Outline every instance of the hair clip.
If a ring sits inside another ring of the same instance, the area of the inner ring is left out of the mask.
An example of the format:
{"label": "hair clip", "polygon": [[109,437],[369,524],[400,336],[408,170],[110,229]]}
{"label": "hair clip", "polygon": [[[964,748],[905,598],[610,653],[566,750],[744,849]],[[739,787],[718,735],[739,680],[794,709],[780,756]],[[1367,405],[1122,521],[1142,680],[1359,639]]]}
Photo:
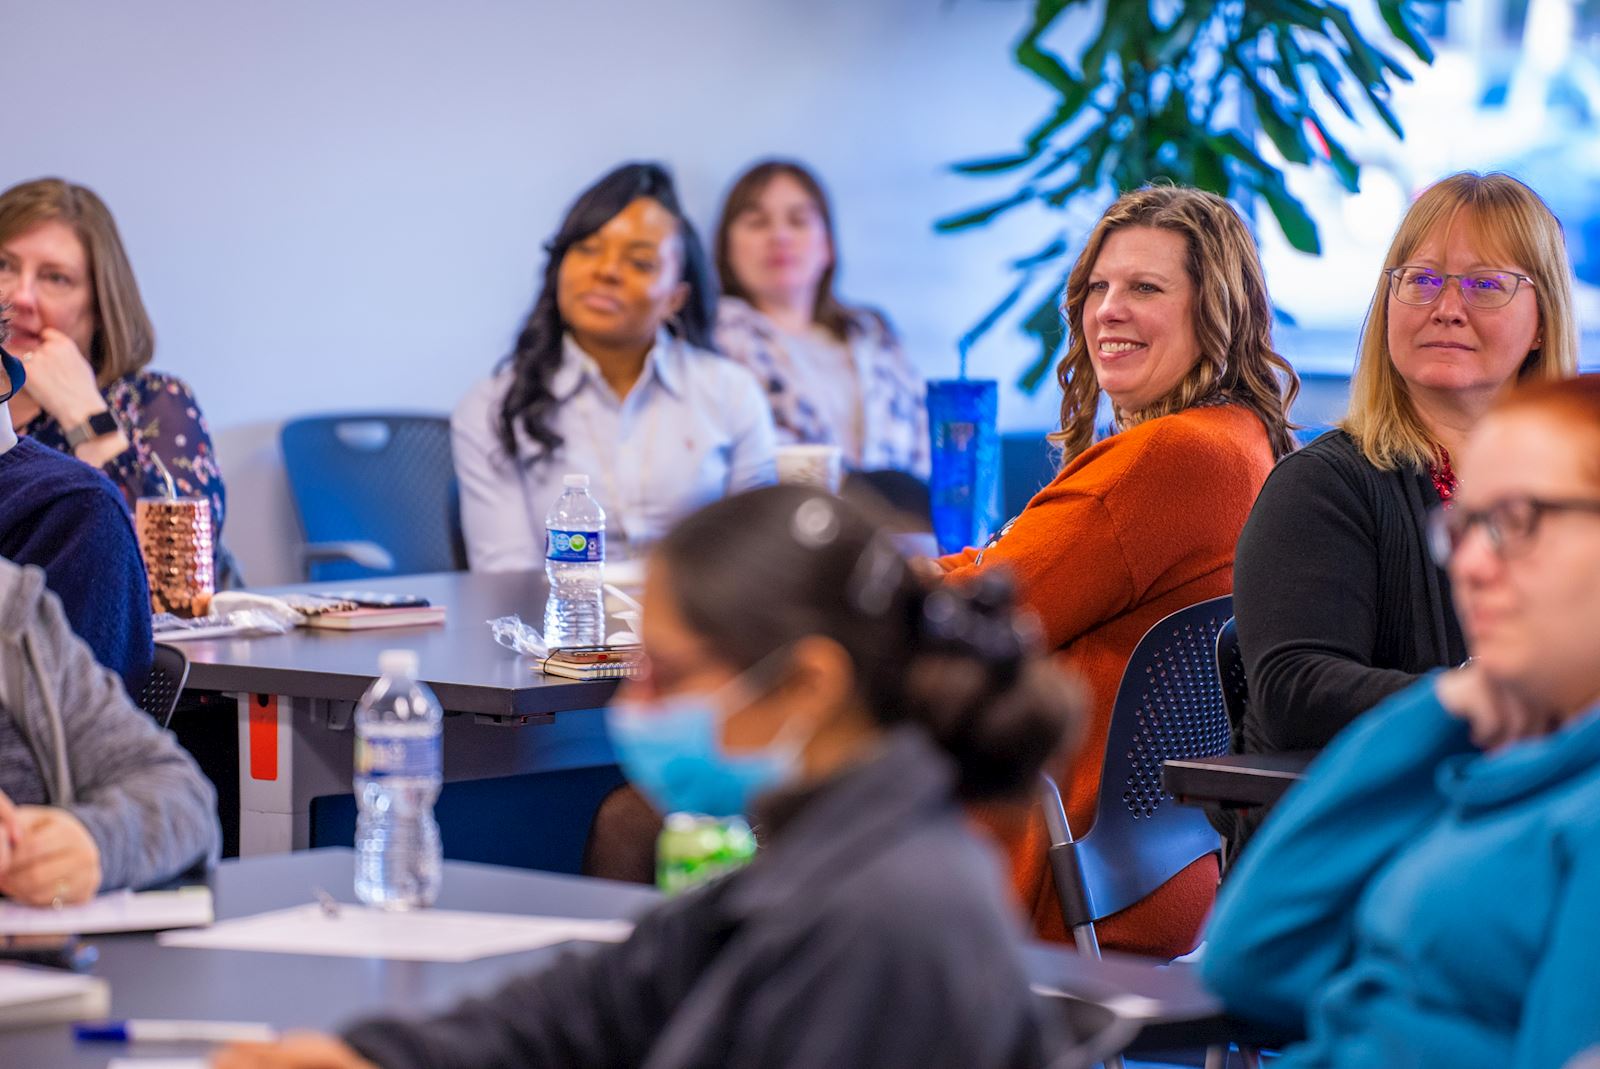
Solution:
{"label": "hair clip", "polygon": [[819,497],[812,497],[801,503],[796,509],[790,524],[791,535],[805,548],[817,549],[830,544],[837,538],[840,528],[840,521],[834,506],[829,500]]}

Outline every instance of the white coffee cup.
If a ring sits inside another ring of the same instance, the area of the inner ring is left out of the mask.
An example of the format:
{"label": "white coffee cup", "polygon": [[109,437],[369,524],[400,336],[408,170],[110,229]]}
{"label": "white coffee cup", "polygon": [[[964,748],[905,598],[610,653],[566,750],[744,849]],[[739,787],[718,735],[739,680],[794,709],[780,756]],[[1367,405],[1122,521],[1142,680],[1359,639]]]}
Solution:
{"label": "white coffee cup", "polygon": [[779,445],[776,452],[777,479],[781,483],[815,486],[833,493],[839,493],[842,480],[842,448],[836,445],[820,444]]}

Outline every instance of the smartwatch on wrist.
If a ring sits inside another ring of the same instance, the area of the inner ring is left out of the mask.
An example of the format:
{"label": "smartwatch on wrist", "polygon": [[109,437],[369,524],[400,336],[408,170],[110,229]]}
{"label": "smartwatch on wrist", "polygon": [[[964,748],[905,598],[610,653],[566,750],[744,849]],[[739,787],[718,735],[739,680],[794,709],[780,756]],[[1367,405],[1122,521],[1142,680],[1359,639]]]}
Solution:
{"label": "smartwatch on wrist", "polygon": [[64,430],[66,440],[72,449],[94,439],[119,432],[121,428],[109,411],[101,411],[89,417],[85,422]]}

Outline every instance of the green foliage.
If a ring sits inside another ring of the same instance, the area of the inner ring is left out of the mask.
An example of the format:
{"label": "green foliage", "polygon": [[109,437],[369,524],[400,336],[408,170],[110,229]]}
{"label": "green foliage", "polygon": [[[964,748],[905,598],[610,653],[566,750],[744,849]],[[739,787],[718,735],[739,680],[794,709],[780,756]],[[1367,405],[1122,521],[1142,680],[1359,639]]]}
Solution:
{"label": "green foliage", "polygon": [[[1011,193],[937,221],[938,232],[956,232],[982,226],[1018,207],[1037,202],[1059,210],[1078,197],[1107,195],[1162,180],[1207,189],[1240,201],[1259,196],[1294,249],[1319,254],[1318,224],[1288,189],[1283,172],[1256,152],[1250,130],[1262,133],[1289,166],[1327,167],[1348,192],[1358,190],[1359,168],[1307,95],[1312,86],[1349,120],[1358,116],[1350,100],[1357,99],[1398,137],[1404,134],[1388,103],[1393,83],[1411,79],[1401,62],[1361,36],[1346,6],[1325,0],[1034,0],[1029,27],[1013,47],[1014,60],[1059,95],[1047,116],[1025,135],[1019,151],[953,165],[955,172],[981,178],[1022,175]],[[1063,336],[1055,310],[1058,286],[1023,320],[1023,330],[1039,342],[1039,355],[1018,381],[1030,393],[1048,376]],[[1049,244],[1013,264],[1021,277],[1007,294],[961,341],[964,367],[966,349],[1022,299],[1037,271],[1062,260],[1069,247],[1059,234]],[[1393,39],[1425,64],[1433,54],[1418,28],[1418,11],[1449,0],[1374,0]],[[1102,19],[1077,54],[1066,59],[1047,48],[1043,39],[1070,11],[1086,14],[1102,6]]]}

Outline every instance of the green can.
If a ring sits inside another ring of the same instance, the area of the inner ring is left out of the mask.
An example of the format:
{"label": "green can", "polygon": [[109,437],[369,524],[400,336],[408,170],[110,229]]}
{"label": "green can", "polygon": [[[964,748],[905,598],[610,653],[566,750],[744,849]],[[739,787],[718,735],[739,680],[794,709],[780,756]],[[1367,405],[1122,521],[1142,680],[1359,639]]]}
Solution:
{"label": "green can", "polygon": [[741,817],[717,818],[691,813],[674,813],[667,817],[657,844],[657,884],[664,893],[673,896],[747,864],[755,855],[758,845],[750,826]]}

